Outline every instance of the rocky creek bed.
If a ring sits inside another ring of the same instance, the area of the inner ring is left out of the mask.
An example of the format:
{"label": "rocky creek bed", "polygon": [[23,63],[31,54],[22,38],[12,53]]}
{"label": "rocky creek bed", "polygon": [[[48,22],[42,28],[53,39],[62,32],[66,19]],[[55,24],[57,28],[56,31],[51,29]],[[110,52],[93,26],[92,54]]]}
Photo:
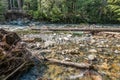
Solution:
{"label": "rocky creek bed", "polygon": [[[30,31],[29,34],[20,35],[26,43],[28,47],[33,54],[37,54],[38,56],[42,56],[44,59],[39,61],[41,61],[41,63],[37,63],[35,67],[34,67],[29,71],[23,75],[20,79],[21,80],[119,80],[120,78],[120,33],[112,32],[101,32],[95,35],[92,35],[88,33],[87,34],[84,32],[51,32],[42,32],[44,31],[41,32],[32,34]],[[52,64],[48,62],[45,61],[45,59],[56,59],[58,60],[77,63],[82,63],[80,62],[91,64],[92,66],[92,68],[87,69],[83,69],[69,66],[58,64]]]}
{"label": "rocky creek bed", "polygon": [[[32,53],[31,55],[34,61],[34,66],[29,69],[29,70],[21,74],[17,80],[118,80],[120,79],[120,33],[118,32],[100,32],[94,35],[92,35],[88,32],[80,32],[82,31],[77,32],[65,31],[66,32],[60,31],[56,32],[50,31],[32,31],[27,28],[23,29],[25,27],[15,30],[11,30],[14,31],[21,37],[22,41],[19,41],[15,48],[19,49],[18,45],[24,46],[24,49],[28,49],[27,50]],[[52,59],[58,60],[64,62],[71,62],[75,64],[77,63],[79,64],[83,63],[92,65],[88,68],[79,68],[75,66],[65,65],[57,63],[58,64],[52,63],[51,63],[47,60],[54,60]],[[31,59],[25,57],[26,62],[27,60],[31,61]],[[24,63],[24,61],[22,62],[21,60],[21,63]],[[14,80],[16,80],[16,79],[11,78]],[[5,77],[4,74],[3,77]]]}

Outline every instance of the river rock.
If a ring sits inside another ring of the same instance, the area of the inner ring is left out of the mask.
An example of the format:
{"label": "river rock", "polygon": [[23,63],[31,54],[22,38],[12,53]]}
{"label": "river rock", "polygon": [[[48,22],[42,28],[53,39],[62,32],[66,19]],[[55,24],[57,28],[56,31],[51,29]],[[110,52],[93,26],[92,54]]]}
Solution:
{"label": "river rock", "polygon": [[87,52],[93,53],[97,53],[97,50],[95,49],[91,49]]}
{"label": "river rock", "polygon": [[88,60],[93,60],[97,57],[96,56],[95,54],[91,54],[89,55],[88,56]]}
{"label": "river rock", "polygon": [[99,44],[97,44],[97,47],[100,48],[105,47],[103,45]]}
{"label": "river rock", "polygon": [[120,51],[119,50],[115,50],[114,53],[117,53],[115,54],[120,53]]}
{"label": "river rock", "polygon": [[70,34],[67,35],[68,39],[69,38],[73,36]]}
{"label": "river rock", "polygon": [[96,42],[93,38],[91,41],[91,45],[92,44]]}
{"label": "river rock", "polygon": [[41,44],[38,42],[36,44],[37,47],[40,47]]}
{"label": "river rock", "polygon": [[78,45],[81,47],[85,47],[85,45],[83,44]]}
{"label": "river rock", "polygon": [[71,61],[71,59],[67,57],[63,60],[66,61]]}
{"label": "river rock", "polygon": [[120,45],[118,44],[116,44],[116,47],[120,47]]}
{"label": "river rock", "polygon": [[56,43],[53,41],[47,41],[43,44],[46,44],[43,46],[47,47],[52,46]]}

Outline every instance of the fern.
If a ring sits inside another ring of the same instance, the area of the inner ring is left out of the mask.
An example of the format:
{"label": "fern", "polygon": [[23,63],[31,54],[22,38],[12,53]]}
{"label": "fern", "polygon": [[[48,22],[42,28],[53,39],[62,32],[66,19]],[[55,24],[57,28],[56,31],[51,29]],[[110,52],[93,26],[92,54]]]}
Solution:
{"label": "fern", "polygon": [[111,13],[112,14],[114,15],[110,17],[114,18],[112,19],[115,20],[120,21],[120,0],[108,0],[108,7]]}

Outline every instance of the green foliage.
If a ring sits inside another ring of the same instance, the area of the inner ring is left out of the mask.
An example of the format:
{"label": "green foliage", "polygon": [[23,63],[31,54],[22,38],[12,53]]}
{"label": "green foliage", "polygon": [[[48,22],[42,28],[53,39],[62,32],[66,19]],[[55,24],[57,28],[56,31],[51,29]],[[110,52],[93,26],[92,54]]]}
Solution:
{"label": "green foliage", "polygon": [[[34,19],[39,20],[43,20],[52,22],[56,22],[71,23],[119,23],[120,21],[120,0],[24,0],[24,2],[23,9],[27,11],[27,13],[31,15]],[[6,5],[4,0],[0,0],[0,14],[4,14],[3,13],[5,10]]]}
{"label": "green foliage", "polygon": [[120,0],[108,0],[108,5],[107,5],[110,11],[110,14],[112,19],[110,20],[115,21],[120,21]]}
{"label": "green foliage", "polygon": [[[111,21],[112,23],[111,19],[112,21],[114,17],[112,19],[111,16],[110,11],[108,7],[107,2],[106,0],[39,0],[39,7],[38,12],[43,15],[39,15],[43,17],[41,18],[44,18],[48,20],[53,22],[57,22],[60,21],[58,22],[73,23],[84,23],[82,22],[87,23],[85,22],[94,23],[106,23]],[[115,12],[119,12],[117,11],[119,10],[115,11]],[[120,18],[116,19],[116,20],[120,20],[118,19]]]}
{"label": "green foliage", "polygon": [[7,8],[6,2],[8,2],[4,0],[0,0],[0,21],[4,21],[5,19],[4,18],[4,14]]}

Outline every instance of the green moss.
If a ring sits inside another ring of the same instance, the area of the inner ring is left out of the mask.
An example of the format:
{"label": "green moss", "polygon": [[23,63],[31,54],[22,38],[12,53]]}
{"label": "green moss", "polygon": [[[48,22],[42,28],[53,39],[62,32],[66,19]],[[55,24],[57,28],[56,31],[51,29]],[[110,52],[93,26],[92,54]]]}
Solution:
{"label": "green moss", "polygon": [[20,30],[15,32],[20,35],[31,34],[37,34],[41,32],[39,31],[27,30]]}
{"label": "green moss", "polygon": [[35,38],[34,40],[37,42],[41,42],[44,41],[40,38]]}
{"label": "green moss", "polygon": [[82,36],[83,34],[83,32],[73,32],[73,36]]}

